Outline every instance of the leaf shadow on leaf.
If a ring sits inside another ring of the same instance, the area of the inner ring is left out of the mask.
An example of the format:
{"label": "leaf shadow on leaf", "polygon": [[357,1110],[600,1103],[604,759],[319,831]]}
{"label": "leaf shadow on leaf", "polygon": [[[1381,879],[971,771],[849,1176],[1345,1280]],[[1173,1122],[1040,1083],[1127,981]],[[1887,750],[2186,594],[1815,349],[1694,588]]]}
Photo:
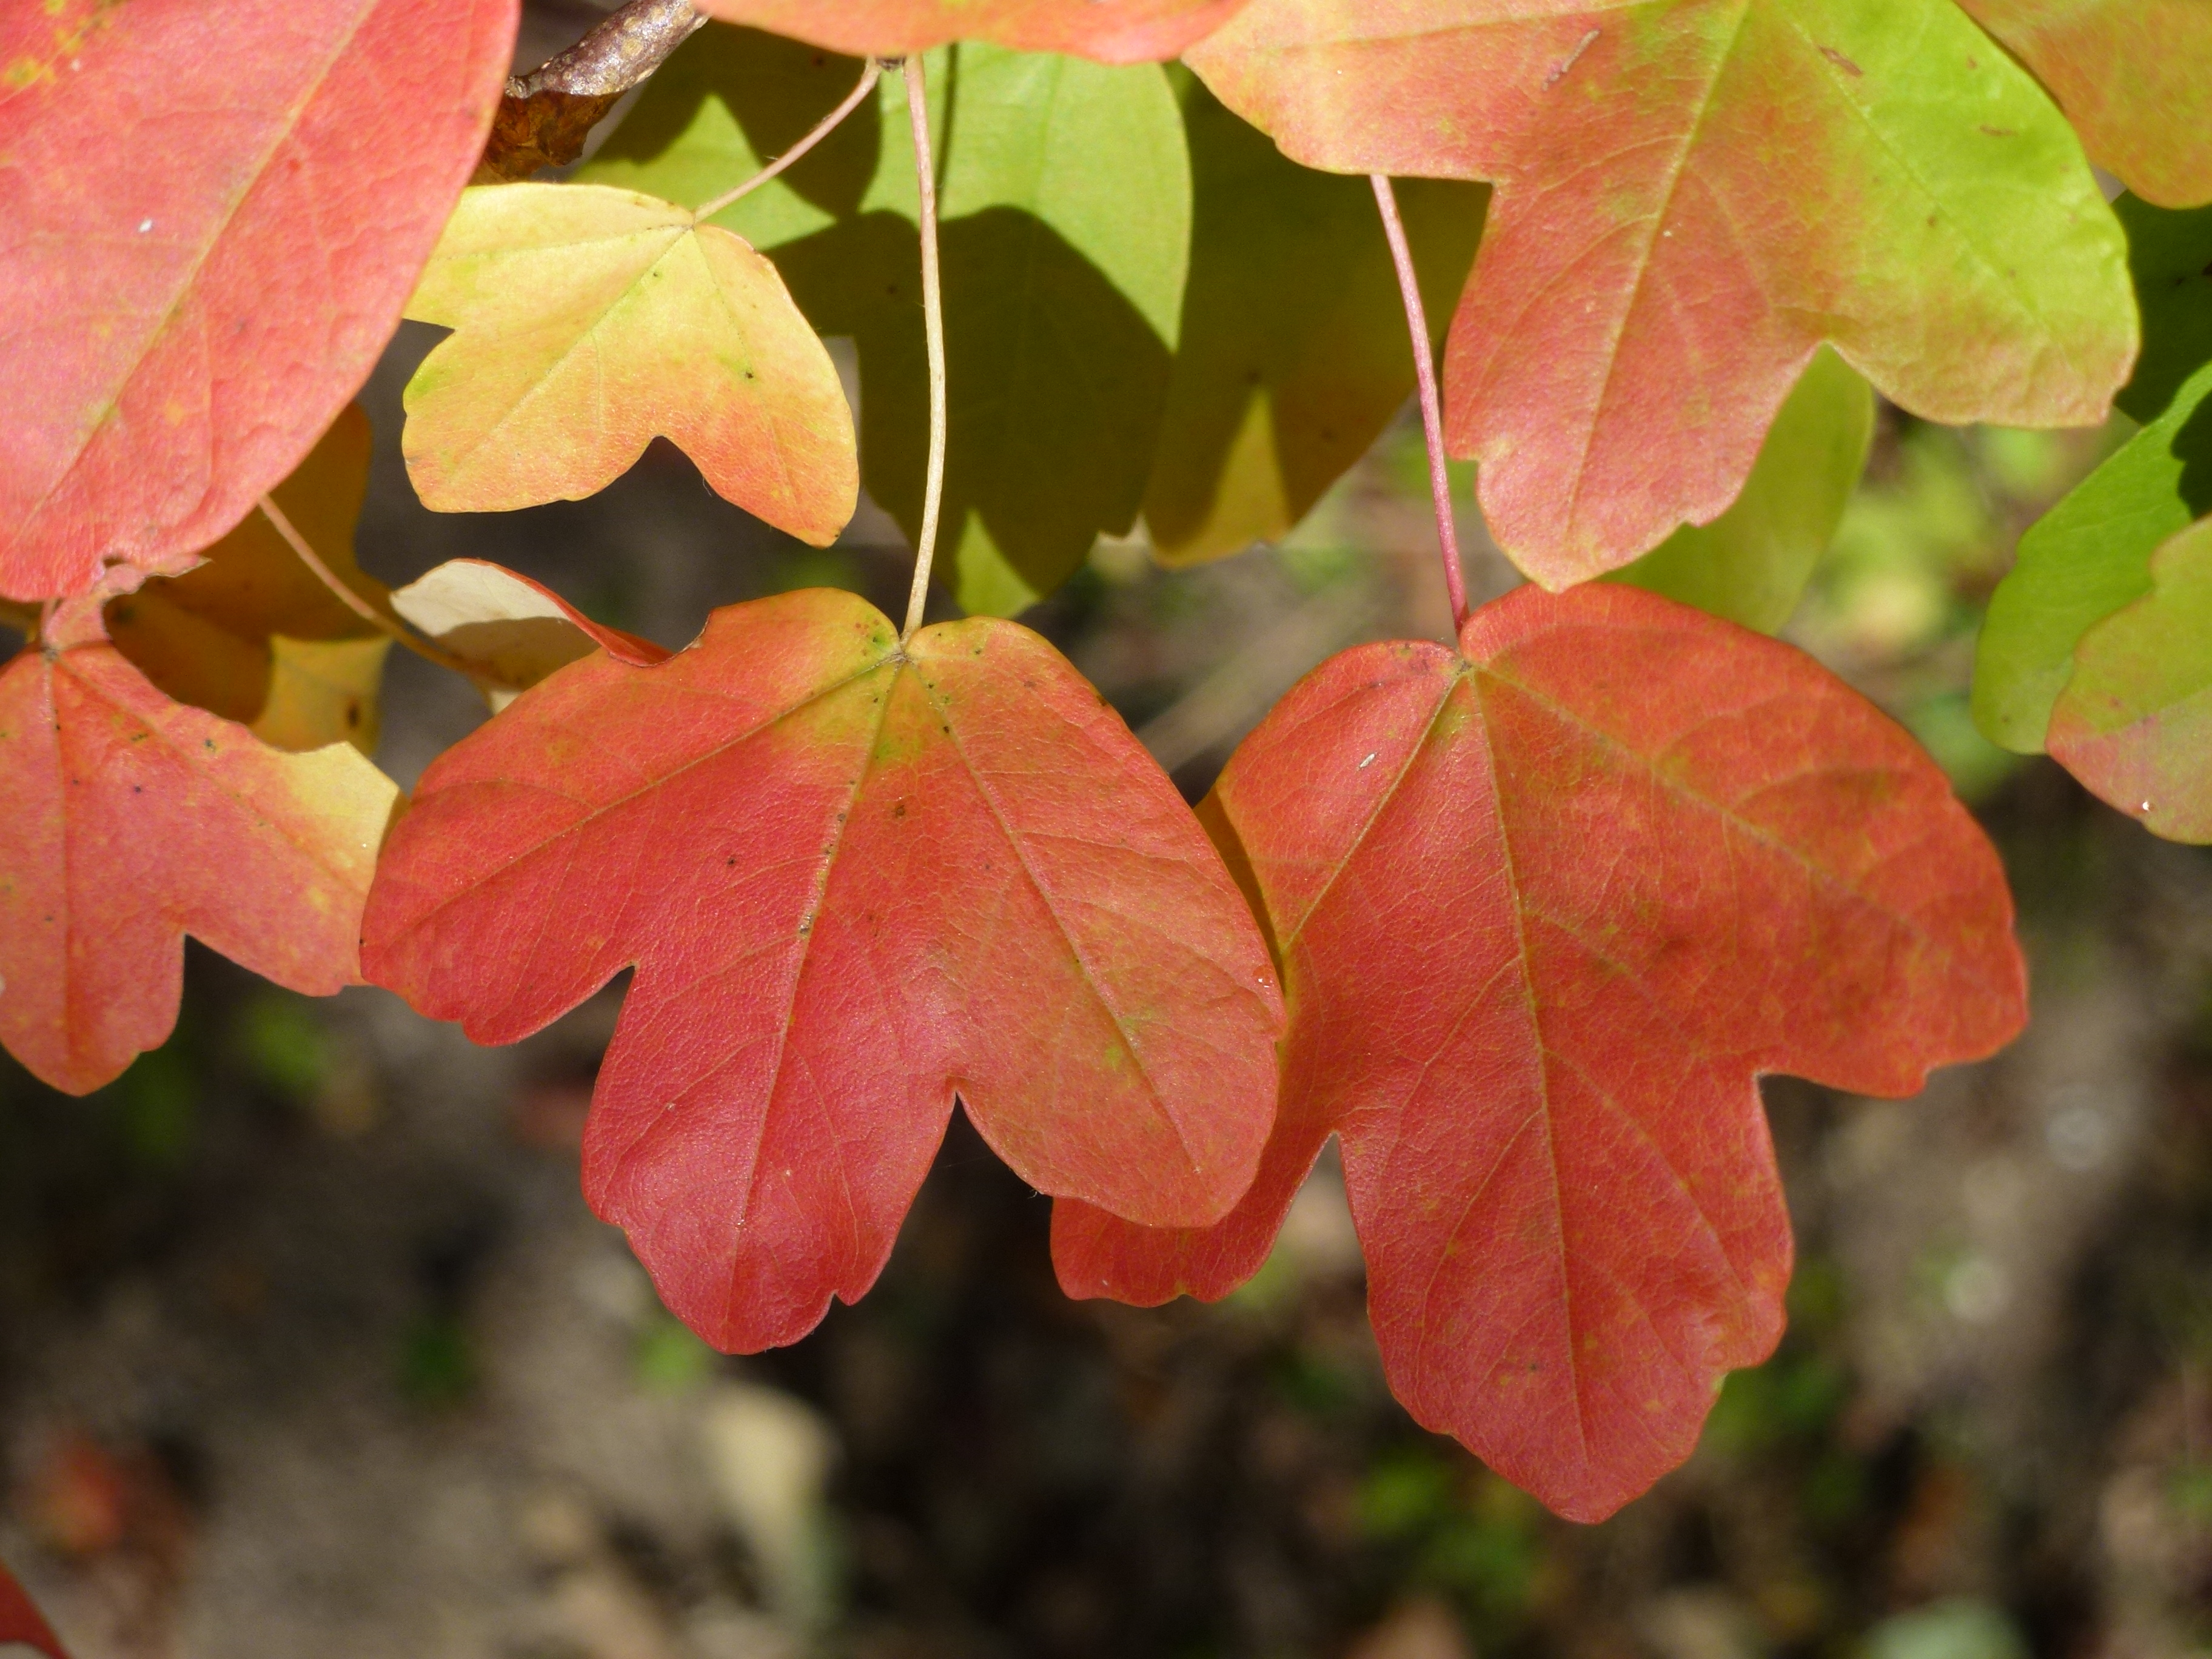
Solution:
{"label": "leaf shadow on leaf", "polygon": [[[675,146],[697,119],[702,106],[713,97],[726,106],[756,155],[769,159],[786,154],[854,84],[864,70],[862,62],[760,31],[732,27],[671,60],[677,72],[655,76],[655,98],[641,100],[611,146],[620,156],[654,157]],[[881,104],[866,99],[799,164],[781,176],[781,184],[822,210],[842,220],[857,213],[878,171],[883,149]]]}
{"label": "leaf shadow on leaf", "polygon": [[[1286,533],[1368,449],[1413,392],[1414,375],[1395,275],[1368,179],[1302,167],[1194,79],[1182,95],[1193,177],[1192,254],[1174,377],[1144,514],[1158,556],[1171,567],[1198,563]],[[1409,178],[1396,188],[1429,316],[1432,343],[1437,344],[1474,258],[1486,214],[1487,185]]]}
{"label": "leaf shadow on leaf", "polygon": [[2131,378],[2114,399],[2122,411],[2146,424],[2165,411],[2186,380],[2212,356],[2212,269],[2206,261],[2212,250],[2212,207],[2170,211],[2124,194],[2112,206],[2128,236],[2130,273],[2142,316],[2143,346]]}
{"label": "leaf shadow on leaf", "polygon": [[2181,465],[2177,492],[2193,518],[2212,514],[2212,398],[2209,398],[2196,409],[2175,433],[2169,452]]}
{"label": "leaf shadow on leaf", "polygon": [[[967,611],[1012,615],[1060,585],[1080,567],[1100,533],[1125,534],[1133,525],[1148,480],[1172,366],[1168,343],[1098,268],[1040,217],[1001,206],[947,222],[941,227],[949,380],[956,389],[945,492],[942,564]],[[927,372],[919,294],[919,243],[913,224],[893,212],[869,212],[777,249],[774,257],[802,312],[821,333],[854,337],[861,362],[861,450],[864,481],[876,499],[912,537],[919,527],[927,458]]]}

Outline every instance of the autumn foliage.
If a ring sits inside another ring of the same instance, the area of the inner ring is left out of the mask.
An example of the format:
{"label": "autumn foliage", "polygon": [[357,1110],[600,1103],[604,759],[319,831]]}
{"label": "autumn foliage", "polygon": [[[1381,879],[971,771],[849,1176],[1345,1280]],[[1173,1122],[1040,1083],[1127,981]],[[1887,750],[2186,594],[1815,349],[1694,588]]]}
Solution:
{"label": "autumn foliage", "polygon": [[[2024,541],[1982,638],[1976,717],[2008,747],[2045,750],[2159,834],[2212,841],[2212,556],[2203,400],[2212,394],[2212,31],[2187,1],[1682,0],[1533,9],[1502,0],[700,0],[718,23],[642,0],[608,27],[666,27],[636,106],[571,179],[514,181],[562,137],[509,87],[516,0],[64,0],[0,12],[0,611],[27,638],[0,684],[0,1042],[40,1078],[79,1093],[109,1082],[174,1023],[185,934],[305,993],[368,980],[488,1043],[518,1041],[634,969],[584,1142],[585,1195],[628,1234],[672,1310],[726,1350],[790,1343],[876,1279],[956,1106],[1054,1209],[1054,1255],[1068,1292],[1143,1304],[1228,1294],[1257,1270],[1314,1159],[1337,1138],[1390,1383],[1410,1410],[1571,1517],[1603,1517],[1689,1455],[1721,1378],[1778,1341],[1792,1249],[1757,1080],[1777,1071],[1883,1096],[2004,1045],[2027,1017],[2010,897],[1995,852],[1914,740],[1778,629],[1864,465],[1876,392],[1929,421],[2142,428]],[[1012,617],[1140,524],[1164,562],[1191,564],[1284,535],[1386,427],[1441,348],[1437,448],[1475,463],[1486,523],[1531,584],[1459,619],[1456,639],[1363,644],[1316,667],[1251,733],[1195,811],[1067,659]],[[592,495],[665,437],[720,494],[804,542],[834,542],[867,491],[918,544],[912,615],[817,589],[720,611],[672,654],[496,566],[463,560],[394,592],[353,560],[368,437],[353,398],[403,315],[449,330],[406,388],[403,454],[427,507],[480,513]],[[468,678],[497,712],[399,797],[374,764],[378,675],[395,643]],[[0,1639],[53,1642],[0,1577]],[[853,341],[858,420],[823,338]],[[922,626],[933,569],[964,617]]]}

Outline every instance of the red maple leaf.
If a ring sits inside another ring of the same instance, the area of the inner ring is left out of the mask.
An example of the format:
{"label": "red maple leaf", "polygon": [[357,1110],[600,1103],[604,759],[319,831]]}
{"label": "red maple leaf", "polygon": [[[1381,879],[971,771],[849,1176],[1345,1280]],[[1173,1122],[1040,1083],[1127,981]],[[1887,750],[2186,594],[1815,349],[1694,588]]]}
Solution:
{"label": "red maple leaf", "polygon": [[1257,899],[1279,956],[1290,1016],[1279,1124],[1253,1189],[1227,1221],[1205,1231],[1148,1231],[1065,1201],[1055,1212],[1054,1255],[1068,1291],[1157,1304],[1181,1291],[1218,1298],[1259,1267],[1297,1187],[1330,1133],[1341,1136],[1347,1189],[1369,1266],[1370,1311],[1393,1389],[1423,1424],[1449,1432],[1565,1516],[1601,1519],[1689,1454],[1723,1371],[1765,1358],[1779,1336],[1792,1243],[1755,1079],[1785,1071],[1864,1094],[1911,1094],[1931,1066],[1988,1054],[2024,1022],[2024,977],[1999,862],[1933,763],[1904,732],[1802,653],[1650,593],[1598,585],[1554,596],[1525,587],[1470,618],[1460,649],[1401,641],[1347,651],[1309,676],[1238,750],[1203,811]]}
{"label": "red maple leaf", "polygon": [[833,7],[814,0],[701,0],[700,9],[731,21],[760,27],[856,56],[903,56],[958,40],[985,40],[1022,51],[1061,52],[1115,64],[1171,59],[1228,19],[1247,0],[842,0]]}
{"label": "red maple leaf", "polygon": [[509,64],[518,0],[60,0],[0,13],[0,59],[12,89],[0,101],[0,595],[27,599],[87,592],[107,560],[173,573],[228,531],[306,455],[369,373],[477,157]]}
{"label": "red maple leaf", "polygon": [[165,697],[105,639],[97,595],[65,604],[45,633],[0,671],[0,1043],[53,1087],[82,1094],[111,1080],[139,1053],[160,1045],[175,1023],[185,933],[264,976],[305,994],[330,995],[355,979],[360,915],[397,789],[347,744],[295,755],[269,747],[243,726]]}
{"label": "red maple leaf", "polygon": [[583,1152],[586,1198],[628,1233],[671,1309],[720,1347],[745,1352],[795,1340],[819,1321],[832,1294],[855,1300],[877,1276],[958,1096],[988,1142],[1031,1184],[1166,1225],[1217,1219],[1248,1186],[1273,1120],[1281,1002],[1262,940],[1216,851],[1120,719],[1047,643],[1018,625],[985,618],[925,629],[903,645],[882,614],[851,594],[812,590],[717,611],[698,643],[658,667],[595,656],[564,668],[430,767],[386,853],[363,926],[366,973],[482,1042],[514,1042],[570,1009],[628,966],[638,970],[600,1076]]}

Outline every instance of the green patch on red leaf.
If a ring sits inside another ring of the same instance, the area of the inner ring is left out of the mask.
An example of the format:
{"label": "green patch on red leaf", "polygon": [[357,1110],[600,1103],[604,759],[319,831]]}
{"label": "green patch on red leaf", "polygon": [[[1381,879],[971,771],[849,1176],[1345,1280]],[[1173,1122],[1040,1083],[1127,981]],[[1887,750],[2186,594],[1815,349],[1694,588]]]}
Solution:
{"label": "green patch on red leaf", "polygon": [[585,1188],[598,1212],[626,1229],[671,1309],[719,1347],[745,1352],[795,1340],[819,1321],[832,1295],[855,1300],[876,1278],[958,1097],[989,1143],[1030,1182],[1159,1224],[1196,1224],[1224,1215],[1249,1184],[1273,1120],[1281,1001],[1262,942],[1217,852],[1117,716],[1047,643],[1018,626],[982,618],[926,629],[903,646],[882,615],[854,596],[815,589],[716,612],[698,643],[657,667],[596,656],[563,669],[431,766],[385,856],[363,928],[368,975],[483,1042],[516,1041],[635,968],[585,1135]]}
{"label": "green patch on red leaf", "polygon": [[[12,6],[0,20],[0,147],[9,193],[0,241],[0,302],[9,319],[0,356],[0,595],[27,599],[88,592],[109,561],[180,572],[301,461],[368,374],[481,148],[510,60],[517,0],[230,0],[218,5]],[[82,26],[67,58],[55,57],[56,30]]]}
{"label": "green patch on red leaf", "polygon": [[1764,1359],[1780,1334],[1792,1242],[1755,1079],[1785,1071],[1864,1094],[1911,1094],[1932,1066],[1991,1053],[2024,1022],[2024,973],[1997,858],[1927,756],[1887,719],[1804,654],[1646,592],[1605,584],[1555,597],[1525,588],[1471,617],[1460,649],[1405,641],[1357,647],[1310,675],[1240,748],[1202,811],[1261,907],[1279,957],[1290,1013],[1279,1123],[1251,1192],[1224,1224],[1181,1233],[1139,1228],[1076,1203],[1055,1212],[1054,1255],[1069,1292],[1154,1304],[1181,1291],[1221,1297],[1255,1271],[1327,1136],[1341,1137],[1347,1188],[1368,1264],[1370,1310],[1393,1389],[1425,1425],[1454,1434],[1500,1472],[1571,1518],[1601,1519],[1689,1455],[1723,1372]]}
{"label": "green patch on red leaf", "polygon": [[1487,179],[1498,185],[1485,242],[1451,331],[1445,377],[1452,452],[1481,462],[1480,500],[1499,543],[1531,576],[1556,589],[1626,563],[1684,524],[1710,523],[1741,490],[1766,428],[1814,349],[1826,341],[1896,403],[1931,420],[2038,426],[2101,421],[2136,350],[2122,239],[2073,133],[2043,91],[1948,0],[1678,0],[1531,9],[1508,0],[1419,0],[1382,9],[1347,0],[1257,0],[1188,57],[1210,87],[1301,161],[1334,170]]}

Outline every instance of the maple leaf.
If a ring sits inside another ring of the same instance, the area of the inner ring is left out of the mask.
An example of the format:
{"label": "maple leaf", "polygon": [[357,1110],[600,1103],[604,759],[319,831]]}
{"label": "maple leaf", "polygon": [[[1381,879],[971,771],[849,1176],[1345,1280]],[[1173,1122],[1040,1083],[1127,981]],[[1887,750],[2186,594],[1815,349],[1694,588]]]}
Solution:
{"label": "maple leaf", "polygon": [[1741,493],[1723,514],[1709,525],[1684,526],[1641,559],[1612,574],[1612,579],[1654,591],[1765,634],[1776,633],[1790,620],[1821,555],[1832,544],[1867,459],[1875,426],[1874,398],[1866,381],[1825,347],[1814,358],[1769,429]]}
{"label": "maple leaf", "polygon": [[1626,563],[1683,523],[1709,523],[1740,493],[1764,433],[1807,361],[1824,341],[1906,410],[1942,422],[2070,426],[2101,421],[2136,350],[2122,239],[2071,131],[2035,83],[1948,0],[1903,0],[1875,10],[1821,0],[1630,0],[1556,8],[1514,0],[1414,0],[1380,9],[1354,0],[1256,0],[1188,58],[1224,102],[1268,131],[1293,159],[1332,170],[1488,179],[1497,183],[1485,241],[1452,327],[1447,354],[1448,435],[1453,453],[1480,460],[1480,500],[1498,541],[1532,577],[1557,589]]}
{"label": "maple leaf", "polygon": [[467,668],[495,713],[560,668],[603,649],[619,661],[646,667],[666,660],[670,653],[650,641],[597,623],[548,587],[489,561],[465,559],[447,562],[392,595],[393,608]]}
{"label": "maple leaf", "polygon": [[[238,722],[277,748],[303,751],[343,740],[373,754],[379,732],[377,695],[391,637],[342,601],[304,564],[269,516],[257,509],[202,556],[204,562],[179,578],[155,578],[106,605],[105,629],[114,646],[164,694]],[[372,436],[366,415],[350,404],[292,475],[272,492],[279,509],[335,576],[373,608],[385,608],[385,590],[354,562],[354,528],[368,488]]]}
{"label": "maple leaf", "polygon": [[2131,438],[2021,538],[2014,567],[1994,592],[1978,638],[1972,695],[1974,720],[1992,742],[2019,753],[2041,752],[2055,705],[2073,672],[2075,650],[2094,625],[2143,598],[2152,589],[2151,557],[2160,546],[2212,509],[2212,209],[2172,213],[2124,197],[2115,206],[2130,237],[2131,268],[2143,319],[2143,349],[2131,380],[2116,400],[2124,413],[2145,424]]}
{"label": "maple leaf", "polygon": [[697,224],[690,210],[636,192],[592,185],[516,184],[471,188],[463,197],[408,308],[409,317],[456,330],[426,358],[406,388],[404,453],[418,495],[434,511],[498,511],[595,494],[629,469],[657,434],[677,442],[717,492],[771,524],[818,546],[834,541],[857,505],[858,467],[851,412],[825,348],[793,303],[774,265],[729,231]]}
{"label": "maple leaf", "polygon": [[2212,9],[2197,0],[1960,0],[1960,3],[2034,72],[2080,130],[2090,156],[2150,202],[2174,209],[2212,202]]}
{"label": "maple leaf", "polygon": [[958,1097],[987,1139],[1026,1181],[1167,1225],[1219,1217],[1248,1184],[1273,1118],[1280,995],[1244,902],[1173,788],[1095,691],[1042,639],[1013,624],[981,618],[925,629],[903,646],[883,616],[855,596],[817,589],[716,611],[696,645],[653,668],[596,656],[562,670],[429,768],[384,858],[363,926],[368,975],[483,1042],[519,1040],[635,966],[585,1136],[584,1189],[597,1212],[624,1227],[669,1307],[717,1346],[744,1352],[795,1340],[818,1322],[832,1293],[854,1301],[875,1279]]}
{"label": "maple leaf", "polygon": [[2072,672],[2052,708],[2047,735],[2048,751],[2094,793],[2168,840],[2212,842],[2212,518],[2166,540],[2148,562],[2150,592],[2088,629],[2073,653]]}
{"label": "maple leaf", "polygon": [[957,40],[985,40],[1028,52],[1073,54],[1114,64],[1174,58],[1235,13],[1246,0],[843,0],[833,8],[812,0],[700,0],[700,9],[729,21],[757,27],[846,54],[900,58]]}
{"label": "maple leaf", "polygon": [[[1189,276],[1163,424],[1143,506],[1146,528],[1160,562],[1176,568],[1230,555],[1287,532],[1372,444],[1413,394],[1415,376],[1397,283],[1370,188],[1364,182],[1298,167],[1194,82],[1182,99],[1194,180]],[[1437,343],[1481,235],[1486,191],[1467,184],[1422,180],[1397,192]]]}
{"label": "maple leaf", "polygon": [[[1190,254],[1190,167],[1180,112],[1165,71],[1153,65],[1115,68],[971,44],[929,59],[930,106],[944,131],[938,153],[951,418],[941,567],[969,614],[1016,615],[1079,569],[1100,536],[1131,530],[1158,451]],[[928,379],[919,296],[918,202],[902,77],[891,76],[836,134],[788,172],[713,217],[772,255],[805,316],[823,334],[852,336],[860,361],[862,449],[867,488],[911,536],[919,532],[927,457]],[[860,66],[757,32],[712,27],[678,51],[580,178],[703,202],[747,178],[849,93]]]}
{"label": "maple leaf", "polygon": [[64,604],[45,635],[0,672],[0,1042],[39,1078],[72,1094],[99,1088],[166,1038],[177,1016],[185,933],[278,983],[310,994],[331,994],[355,979],[359,919],[397,788],[353,748],[343,743],[303,755],[272,750],[240,726],[166,698],[105,639],[97,594]]}
{"label": "maple leaf", "polygon": [[179,572],[300,461],[364,380],[398,321],[402,303],[481,149],[515,37],[518,0],[228,0],[221,6],[147,0],[128,5],[18,4],[0,15],[0,298],[9,321],[0,345],[0,594],[22,599],[88,592],[107,561]]}
{"label": "maple leaf", "polygon": [[58,1637],[4,1564],[0,1564],[0,1649],[13,1644],[29,1647],[50,1659],[68,1659]]}
{"label": "maple leaf", "polygon": [[1370,1311],[1393,1390],[1424,1425],[1455,1434],[1498,1470],[1573,1519],[1602,1518],[1690,1453],[1723,1371],[1763,1359],[1779,1336],[1792,1243],[1755,1079],[1784,1070],[1863,1094],[1910,1094],[1933,1065],[1986,1055],[2023,1023],[2024,978],[2001,866],[1932,762],[1893,723],[1804,654],[1638,589],[1597,584],[1557,596],[1523,587],[1471,617],[1455,653],[1426,642],[1363,646],[1327,662],[1285,699],[1236,753],[1202,811],[1260,908],[1281,962],[1290,1017],[1279,1127],[1250,1192],[1229,1219],[1209,1231],[1149,1231],[1066,1201],[1055,1211],[1054,1253],[1068,1292],[1154,1304],[1181,1291],[1219,1297],[1259,1267],[1297,1187],[1330,1133],[1341,1137],[1347,1190],[1369,1267]]}

